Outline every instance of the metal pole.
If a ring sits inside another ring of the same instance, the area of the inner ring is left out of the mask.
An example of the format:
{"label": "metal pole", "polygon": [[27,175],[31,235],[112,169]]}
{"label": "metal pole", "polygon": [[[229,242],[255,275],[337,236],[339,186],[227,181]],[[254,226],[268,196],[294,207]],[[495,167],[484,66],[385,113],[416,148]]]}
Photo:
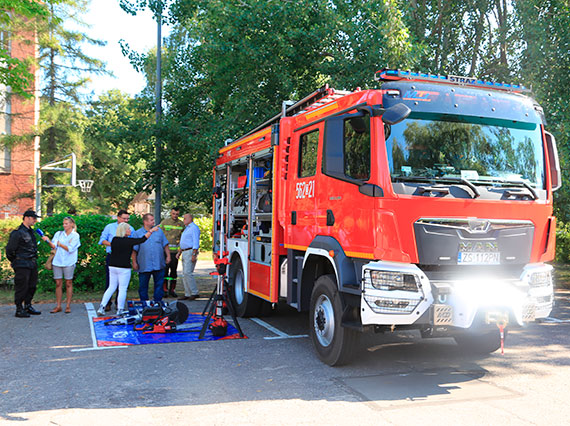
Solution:
{"label": "metal pole", "polygon": [[[155,92],[156,104],[156,119],[157,129],[159,129],[162,113],[161,102],[162,92],[161,69],[161,32],[162,10],[162,3],[160,0],[156,14],[157,24],[157,57],[156,80]],[[162,168],[159,162],[161,154],[161,140],[157,134],[155,150],[156,160],[158,166],[157,169],[156,181],[154,191],[155,189],[155,223],[158,224],[161,222],[161,174]]]}
{"label": "metal pole", "polygon": [[41,184],[42,186],[41,179],[41,169],[37,167],[36,176],[36,188],[35,207],[36,213],[41,216]]}

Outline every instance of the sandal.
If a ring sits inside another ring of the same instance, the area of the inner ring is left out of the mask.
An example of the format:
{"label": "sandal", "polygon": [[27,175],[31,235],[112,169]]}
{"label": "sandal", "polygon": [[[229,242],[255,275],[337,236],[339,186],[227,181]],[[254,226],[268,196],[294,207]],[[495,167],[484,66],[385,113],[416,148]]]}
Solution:
{"label": "sandal", "polygon": [[62,311],[62,308],[60,307],[55,307],[54,309],[49,312],[52,313],[57,313]]}
{"label": "sandal", "polygon": [[66,314],[71,313],[70,307],[66,307],[65,312]]}

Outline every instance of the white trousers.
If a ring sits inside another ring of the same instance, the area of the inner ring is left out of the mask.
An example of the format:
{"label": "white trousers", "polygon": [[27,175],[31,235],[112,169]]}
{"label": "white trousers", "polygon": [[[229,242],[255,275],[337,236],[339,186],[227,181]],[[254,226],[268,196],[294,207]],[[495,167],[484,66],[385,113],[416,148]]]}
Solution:
{"label": "white trousers", "polygon": [[101,302],[102,306],[106,306],[115,291],[119,288],[118,294],[117,309],[124,309],[126,298],[127,289],[130,281],[131,273],[131,268],[122,268],[109,266],[109,286],[104,294]]}
{"label": "white trousers", "polygon": [[185,296],[199,295],[199,293],[196,281],[193,274],[197,262],[192,262],[192,254],[193,250],[186,250],[181,253],[182,262],[183,270],[183,281],[185,292]]}

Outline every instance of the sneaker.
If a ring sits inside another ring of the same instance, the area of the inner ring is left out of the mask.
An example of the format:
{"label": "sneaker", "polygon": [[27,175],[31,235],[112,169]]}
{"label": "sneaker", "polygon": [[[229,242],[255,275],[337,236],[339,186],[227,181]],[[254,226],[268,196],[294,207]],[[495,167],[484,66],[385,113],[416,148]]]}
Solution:
{"label": "sneaker", "polygon": [[26,310],[28,314],[33,315],[40,315],[41,313],[41,312],[35,309],[31,304],[27,304],[25,307],[25,311]]}
{"label": "sneaker", "polygon": [[97,311],[98,316],[105,316],[105,308],[102,304]]}
{"label": "sneaker", "polygon": [[27,312],[28,311],[20,306],[18,306],[15,315],[15,317],[22,318],[29,318],[31,315]]}
{"label": "sneaker", "polygon": [[127,314],[127,311],[123,309],[118,309],[116,315],[117,316],[121,316],[125,314],[126,312]]}
{"label": "sneaker", "polygon": [[174,298],[178,298],[177,292],[176,294],[174,291],[169,291],[168,294],[168,296]]}

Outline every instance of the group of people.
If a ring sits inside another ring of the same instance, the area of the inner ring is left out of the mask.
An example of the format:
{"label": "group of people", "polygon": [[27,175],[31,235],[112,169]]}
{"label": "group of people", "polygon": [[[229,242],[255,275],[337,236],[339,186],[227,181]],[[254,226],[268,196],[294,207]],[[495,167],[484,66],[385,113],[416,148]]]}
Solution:
{"label": "group of people", "polygon": [[[125,311],[126,294],[133,268],[139,275],[139,296],[141,301],[149,301],[148,290],[151,275],[154,282],[153,301],[160,302],[165,296],[176,297],[180,300],[195,300],[199,295],[198,288],[193,274],[199,252],[200,230],[193,220],[193,215],[186,213],[181,221],[179,208],[173,208],[170,213],[170,218],[164,220],[159,226],[155,226],[155,217],[151,214],[143,214],[143,226],[137,231],[128,224],[130,216],[126,210],[120,210],[117,215],[117,221],[107,225],[100,236],[99,244],[106,247],[106,289],[97,312],[101,315],[110,310],[112,296],[117,291],[115,301],[118,316]],[[23,221],[19,228],[11,232],[6,249],[6,254],[11,263],[15,273],[14,284],[15,291],[16,317],[25,318],[42,313],[31,305],[38,281],[37,250],[36,236],[32,228],[39,217],[32,209],[23,214]],[[56,232],[51,240],[46,234],[41,237],[51,247],[54,254],[52,262],[53,274],[56,285],[56,306],[49,312],[53,313],[62,312],[63,284],[64,278],[66,285],[66,302],[65,313],[71,312],[71,301],[73,290],[73,276],[78,257],[78,249],[81,245],[75,222],[72,217],[65,217],[63,221],[63,230]],[[176,292],[178,262],[181,258],[183,267],[184,296],[179,297]]]}

